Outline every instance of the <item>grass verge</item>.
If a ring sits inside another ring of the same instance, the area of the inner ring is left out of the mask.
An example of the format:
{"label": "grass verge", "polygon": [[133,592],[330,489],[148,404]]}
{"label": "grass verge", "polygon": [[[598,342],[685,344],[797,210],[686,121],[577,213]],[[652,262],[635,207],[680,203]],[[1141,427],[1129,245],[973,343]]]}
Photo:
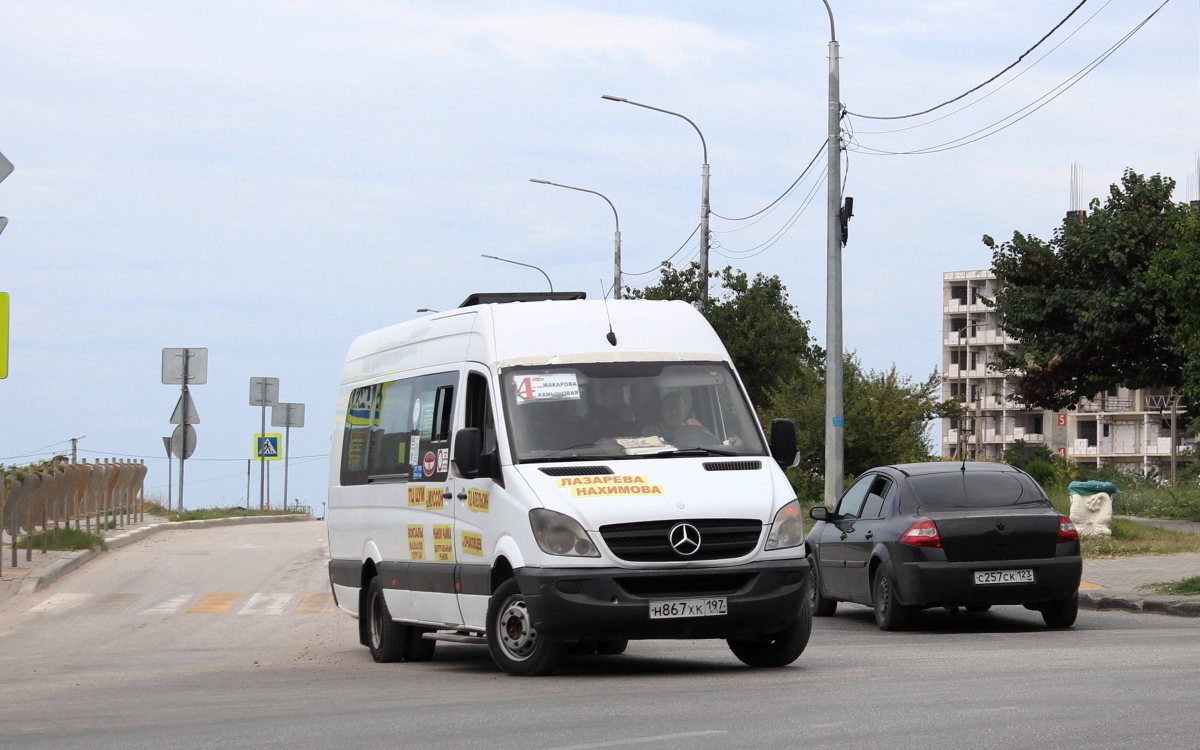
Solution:
{"label": "grass verge", "polygon": [[1081,555],[1086,558],[1110,558],[1139,555],[1162,555],[1195,552],[1200,552],[1200,535],[1149,526],[1122,519],[1114,518],[1111,523],[1112,537],[1088,537],[1081,539]]}
{"label": "grass verge", "polygon": [[179,521],[206,520],[223,518],[265,516],[296,515],[296,511],[247,509],[235,506],[226,508],[207,508],[188,510],[182,512],[168,511],[164,510],[154,515],[161,515],[169,521]]}
{"label": "grass verge", "polygon": [[1148,588],[1160,594],[1173,595],[1200,595],[1200,576],[1196,576],[1174,582],[1151,584]]}
{"label": "grass verge", "polygon": [[[85,550],[103,546],[103,541],[100,536],[84,531],[73,529],[60,528],[56,531],[52,530],[49,532],[47,548],[50,550],[67,551]],[[33,549],[41,549],[43,533],[33,535],[32,545]],[[18,545],[23,547],[25,543],[23,539],[18,541]]]}

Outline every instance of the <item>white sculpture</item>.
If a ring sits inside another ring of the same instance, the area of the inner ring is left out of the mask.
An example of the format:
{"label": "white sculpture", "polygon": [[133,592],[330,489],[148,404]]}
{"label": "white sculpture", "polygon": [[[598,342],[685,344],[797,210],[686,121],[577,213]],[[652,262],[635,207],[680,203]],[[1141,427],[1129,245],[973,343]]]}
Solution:
{"label": "white sculpture", "polygon": [[1089,495],[1071,494],[1070,519],[1075,525],[1081,537],[1098,536],[1112,536],[1110,525],[1112,518],[1112,497],[1107,491]]}

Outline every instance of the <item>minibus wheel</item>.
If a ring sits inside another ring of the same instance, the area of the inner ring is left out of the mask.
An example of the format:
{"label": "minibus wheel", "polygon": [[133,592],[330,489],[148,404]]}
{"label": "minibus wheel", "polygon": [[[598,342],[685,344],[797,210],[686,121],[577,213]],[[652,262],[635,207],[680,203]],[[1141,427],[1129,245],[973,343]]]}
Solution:
{"label": "minibus wheel", "polygon": [[410,642],[409,628],[393,621],[387,607],[381,579],[377,576],[371,580],[368,590],[367,600],[368,634],[368,646],[375,661],[381,663],[401,661],[408,653]]}
{"label": "minibus wheel", "polygon": [[552,673],[560,661],[565,651],[564,645],[539,637],[532,624],[525,599],[515,578],[510,578],[502,583],[491,596],[487,616],[487,637],[490,654],[499,667],[509,675],[518,676],[538,676]]}
{"label": "minibus wheel", "polygon": [[801,606],[799,615],[794,623],[786,630],[776,633],[768,634],[752,639],[730,639],[726,642],[736,657],[749,666],[759,668],[773,668],[787,666],[799,657],[807,645],[812,627],[812,612],[809,599],[806,595]]}

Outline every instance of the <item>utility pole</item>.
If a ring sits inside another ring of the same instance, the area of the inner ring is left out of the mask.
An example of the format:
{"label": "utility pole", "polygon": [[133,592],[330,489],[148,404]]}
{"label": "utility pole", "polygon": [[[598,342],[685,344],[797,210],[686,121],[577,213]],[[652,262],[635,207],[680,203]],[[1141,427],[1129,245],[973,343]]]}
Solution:
{"label": "utility pole", "polygon": [[831,35],[828,49],[829,67],[828,81],[827,144],[827,300],[825,432],[825,472],[824,499],[826,506],[832,508],[841,496],[844,476],[843,357],[841,248],[842,235],[841,214],[841,160],[840,121],[841,117],[839,51],[833,15],[828,0],[823,0],[829,16]]}
{"label": "utility pole", "polygon": [[168,493],[168,500],[166,507],[168,510],[172,508],[173,490],[172,484],[173,478],[173,465],[171,447],[171,437],[164,437],[163,439],[168,465],[168,481],[167,485]]}
{"label": "utility pole", "polygon": [[[607,202],[614,214],[615,225],[614,238],[614,282],[613,291],[614,299],[621,299],[622,276],[621,269],[621,238],[619,226],[619,218],[617,210],[611,200],[597,191],[553,182],[545,180],[531,178],[530,182],[588,193],[599,196]],[[492,256],[484,256],[496,259]]]}
{"label": "utility pole", "polygon": [[70,439],[71,447],[71,465],[77,464],[77,442],[82,439],[86,438],[86,434]]}
{"label": "utility pole", "polygon": [[252,460],[247,458],[247,474],[246,476],[247,480],[245,501],[247,510],[250,508],[250,503],[251,473]]}
{"label": "utility pole", "polygon": [[1171,406],[1171,440],[1170,455],[1171,487],[1176,486],[1177,472],[1177,416],[1179,396],[1172,387],[1170,392]]}

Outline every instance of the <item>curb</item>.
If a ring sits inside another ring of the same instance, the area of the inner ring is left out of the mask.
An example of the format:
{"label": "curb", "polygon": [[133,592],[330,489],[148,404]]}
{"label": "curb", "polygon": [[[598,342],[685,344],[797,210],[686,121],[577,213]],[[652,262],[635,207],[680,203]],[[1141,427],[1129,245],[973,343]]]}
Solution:
{"label": "curb", "polygon": [[1132,612],[1162,614],[1187,617],[1200,617],[1200,599],[1192,597],[1185,598],[1157,596],[1142,597],[1132,593],[1108,595],[1090,592],[1080,592],[1079,597],[1079,605],[1081,609],[1102,610],[1122,610]]}
{"label": "curb", "polygon": [[112,550],[126,546],[160,531],[198,529],[224,526],[313,521],[317,520],[311,514],[295,514],[291,515],[236,517],[150,524],[104,539],[103,548],[76,551],[51,564],[40,574],[27,577],[22,583],[17,595],[19,597],[33,593],[86,563],[100,554],[102,550]]}

